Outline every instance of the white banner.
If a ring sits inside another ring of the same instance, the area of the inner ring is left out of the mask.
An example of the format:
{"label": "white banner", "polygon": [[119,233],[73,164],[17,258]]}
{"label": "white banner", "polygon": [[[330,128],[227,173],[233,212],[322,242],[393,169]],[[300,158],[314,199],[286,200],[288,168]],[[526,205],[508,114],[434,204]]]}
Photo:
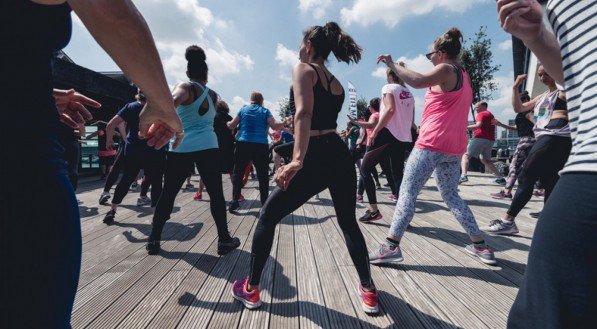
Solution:
{"label": "white banner", "polygon": [[355,86],[349,81],[348,83],[349,91],[348,93],[349,97],[349,115],[352,117],[356,118],[357,116],[357,95]]}

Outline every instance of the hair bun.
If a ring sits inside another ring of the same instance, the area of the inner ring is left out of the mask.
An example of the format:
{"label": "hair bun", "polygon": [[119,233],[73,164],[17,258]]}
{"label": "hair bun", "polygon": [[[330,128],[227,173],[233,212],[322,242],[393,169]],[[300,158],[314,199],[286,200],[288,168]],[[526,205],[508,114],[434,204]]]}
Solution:
{"label": "hair bun", "polygon": [[201,47],[195,45],[191,45],[186,49],[185,53],[185,57],[187,61],[192,62],[205,62],[206,60],[206,55],[204,51]]}
{"label": "hair bun", "polygon": [[454,40],[463,40],[463,36],[461,31],[457,28],[455,27],[453,27],[445,33],[448,38]]}

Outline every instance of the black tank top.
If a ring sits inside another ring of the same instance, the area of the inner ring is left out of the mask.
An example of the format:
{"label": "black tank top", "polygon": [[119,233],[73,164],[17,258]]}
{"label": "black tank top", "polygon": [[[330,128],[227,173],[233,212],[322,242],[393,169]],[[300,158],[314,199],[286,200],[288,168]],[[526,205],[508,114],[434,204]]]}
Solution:
{"label": "black tank top", "polygon": [[527,118],[527,114],[533,111],[529,111],[529,112],[522,113],[518,113],[516,117],[515,118],[515,123],[519,137],[534,137],[533,128],[534,124],[529,120]]}
{"label": "black tank top", "polygon": [[70,7],[66,4],[60,5],[40,5],[27,0],[2,0],[0,7],[0,39],[3,45],[3,54],[0,62],[3,79],[8,82],[4,87],[3,93],[12,97],[0,97],[0,110],[5,121],[12,123],[0,129],[3,140],[12,140],[19,141],[2,148],[2,153],[9,152],[11,158],[20,157],[25,158],[21,164],[36,163],[37,170],[54,170],[58,167],[49,164],[62,165],[60,160],[63,150],[59,143],[57,135],[61,127],[52,92],[52,69],[55,52],[63,48],[68,43],[71,33]]}
{"label": "black tank top", "polygon": [[[336,129],[337,125],[337,118],[342,107],[345,95],[344,90],[338,96],[331,93],[331,83],[336,79],[333,75],[328,79],[324,72],[321,75],[315,65],[309,64],[316,72],[318,77],[317,81],[313,88],[314,96],[313,113],[311,123],[311,130],[319,130]],[[289,101],[291,109],[295,108],[293,89],[291,86]],[[321,78],[325,78],[327,82],[328,90],[324,89]]]}

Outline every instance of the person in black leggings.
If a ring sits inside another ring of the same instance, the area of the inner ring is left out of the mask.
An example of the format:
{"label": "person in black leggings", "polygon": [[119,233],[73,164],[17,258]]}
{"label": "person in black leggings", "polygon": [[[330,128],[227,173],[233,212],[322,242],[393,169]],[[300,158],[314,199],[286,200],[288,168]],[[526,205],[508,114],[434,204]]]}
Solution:
{"label": "person in black leggings", "polygon": [[189,173],[189,169],[195,165],[203,181],[210,196],[210,209],[216,225],[218,234],[218,254],[223,255],[237,248],[240,244],[240,239],[231,237],[228,231],[225,199],[223,193],[221,169],[221,156],[216,135],[214,131],[215,105],[218,99],[217,93],[206,87],[208,71],[204,49],[193,45],[186,49],[185,56],[188,62],[187,71],[189,82],[181,83],[174,88],[173,94],[177,112],[183,124],[184,137],[180,143],[172,144],[172,149],[167,155],[164,189],[155,209],[152,225],[152,230],[146,248],[149,254],[159,254],[161,235],[164,225],[171,215],[176,197]]}
{"label": "person in black leggings", "polygon": [[355,197],[356,179],[353,161],[348,149],[336,131],[336,121],[345,96],[342,86],[327,69],[324,64],[330,52],[334,52],[336,58],[347,63],[360,61],[362,50],[349,35],[345,34],[336,23],[330,22],[323,26],[313,26],[305,31],[299,53],[301,62],[295,66],[293,73],[293,87],[296,110],[294,125],[296,134],[292,161],[278,169],[275,179],[278,186],[267,199],[259,214],[259,219],[253,239],[249,277],[235,281],[232,288],[234,298],[240,301],[249,309],[260,307],[259,286],[262,271],[269,256],[276,226],[287,215],[294,211],[312,197],[327,188],[330,190],[340,228],[343,232],[349,252],[360,278],[359,290],[363,309],[368,313],[378,313],[378,304],[377,291],[372,280],[368,260],[366,244],[355,217]]}
{"label": "person in black leggings", "polygon": [[544,202],[547,202],[559,178],[558,172],[563,168],[570,154],[572,145],[568,118],[566,97],[564,93],[556,88],[555,80],[545,71],[544,66],[538,66],[538,75],[541,81],[549,87],[548,91],[532,100],[523,104],[517,89],[513,89],[513,100],[516,104],[516,108],[520,108],[528,110],[533,109],[535,124],[533,129],[536,139],[524,163],[518,178],[519,186],[512,200],[510,207],[506,213],[499,218],[490,222],[489,226],[484,229],[487,233],[496,234],[518,234],[518,229],[514,221],[516,217],[532,197],[535,184],[539,178],[545,190]]}
{"label": "person in black leggings", "polygon": [[[73,128],[93,118],[84,105],[97,108],[100,104],[72,90],[53,90],[53,78],[52,65],[56,52],[68,44],[72,30],[71,9],[102,43],[105,49],[135,83],[148,88],[152,106],[142,118],[149,129],[150,124],[168,139],[181,128],[173,107],[168,107],[164,97],[169,95],[160,60],[147,25],[130,0],[118,1],[63,1],[47,0],[25,1],[8,0],[1,3],[2,28],[0,34],[3,44],[19,55],[0,62],[4,82],[0,102],[4,124],[0,131],[0,136],[5,143],[0,148],[0,257],[0,328],[70,328],[70,322],[80,271],[82,243],[79,212],[73,188],[66,175],[66,169],[57,135],[61,120]],[[163,142],[152,134],[151,144]]]}
{"label": "person in black leggings", "polygon": [[[139,90],[136,96],[137,100],[126,105],[109,121],[107,128],[107,140],[111,141],[114,135],[115,128],[123,123],[126,123],[127,136],[124,152],[124,162],[123,175],[116,187],[112,201],[111,208],[105,216],[103,222],[108,225],[113,224],[116,214],[119,205],[127,194],[131,185],[136,179],[141,169],[150,177],[152,186],[151,193],[151,204],[154,208],[162,191],[162,184],[165,161],[165,154],[167,150],[167,145],[158,150],[149,146],[145,140],[139,139],[139,116],[146,103],[146,99],[143,93]],[[112,148],[111,142],[107,147]]]}
{"label": "person in black leggings", "polygon": [[275,130],[281,129],[288,122],[277,122],[273,117],[270,111],[263,106],[263,95],[258,92],[253,92],[250,97],[251,104],[240,109],[236,117],[228,123],[229,129],[234,130],[237,126],[239,127],[235,149],[235,160],[233,178],[233,199],[229,208],[230,212],[234,212],[239,206],[239,201],[243,184],[242,182],[245,171],[249,162],[252,162],[256,169],[259,182],[260,198],[261,204],[263,205],[268,196],[269,190],[269,165],[268,128],[270,127]]}

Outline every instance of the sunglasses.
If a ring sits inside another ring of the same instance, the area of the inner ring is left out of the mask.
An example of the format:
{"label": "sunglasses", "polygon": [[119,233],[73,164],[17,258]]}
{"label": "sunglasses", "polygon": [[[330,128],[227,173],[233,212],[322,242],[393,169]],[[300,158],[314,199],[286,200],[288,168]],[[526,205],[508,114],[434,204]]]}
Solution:
{"label": "sunglasses", "polygon": [[428,60],[431,60],[431,56],[436,53],[440,52],[440,50],[432,52],[425,54],[425,55]]}

